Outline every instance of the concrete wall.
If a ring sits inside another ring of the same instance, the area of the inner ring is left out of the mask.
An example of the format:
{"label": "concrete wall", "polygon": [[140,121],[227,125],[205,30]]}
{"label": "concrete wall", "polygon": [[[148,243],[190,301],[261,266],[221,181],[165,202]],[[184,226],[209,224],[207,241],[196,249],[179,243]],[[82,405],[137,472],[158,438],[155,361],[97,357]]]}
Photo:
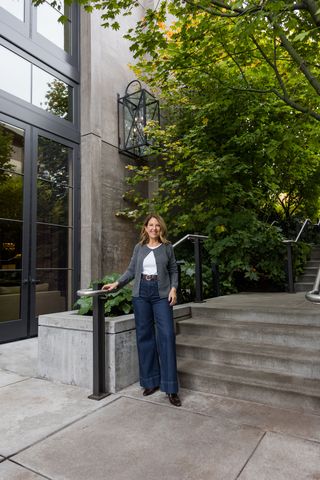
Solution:
{"label": "concrete wall", "polygon": [[[139,234],[130,221],[118,218],[115,215],[118,210],[126,206],[122,196],[126,190],[125,178],[127,174],[124,166],[129,163],[136,163],[131,159],[118,154],[117,94],[123,95],[127,85],[135,77],[128,65],[133,62],[128,42],[123,39],[123,33],[145,13],[141,7],[132,17],[124,17],[121,21],[121,30],[117,32],[101,27],[100,12],[91,14],[81,13],[81,287],[86,287],[92,279],[97,279],[107,273],[116,272],[122,273],[129,262],[133,247],[137,240]],[[153,3],[148,0],[144,5],[149,7]]]}
{"label": "concrete wall", "polygon": [[[92,330],[93,326],[92,317],[80,315],[71,311],[40,315],[39,320],[38,351],[38,376],[52,381],[75,385],[90,389],[92,388],[93,369],[92,364]],[[106,378],[106,387],[108,392],[116,392],[139,380],[139,372],[136,342],[136,334],[133,314],[110,318],[105,318]],[[189,305],[177,305],[173,311],[175,323],[191,317],[191,309]]]}

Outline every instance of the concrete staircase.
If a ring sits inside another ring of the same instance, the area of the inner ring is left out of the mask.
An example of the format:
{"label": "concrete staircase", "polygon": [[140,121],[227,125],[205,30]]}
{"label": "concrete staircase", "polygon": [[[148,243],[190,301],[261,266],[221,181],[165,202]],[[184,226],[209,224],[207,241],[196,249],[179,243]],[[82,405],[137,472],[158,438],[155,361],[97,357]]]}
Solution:
{"label": "concrete staircase", "polygon": [[320,311],[307,312],[303,315],[297,311],[284,309],[274,312],[258,308],[248,311],[237,308],[207,308],[203,306],[192,307],[192,318],[180,321],[177,327],[177,352],[179,377],[181,386],[189,389],[263,403],[281,407],[300,409],[320,413]]}
{"label": "concrete staircase", "polygon": [[310,259],[307,263],[303,274],[299,277],[295,283],[295,292],[304,292],[311,291],[320,265],[320,246],[315,246],[311,252]]}

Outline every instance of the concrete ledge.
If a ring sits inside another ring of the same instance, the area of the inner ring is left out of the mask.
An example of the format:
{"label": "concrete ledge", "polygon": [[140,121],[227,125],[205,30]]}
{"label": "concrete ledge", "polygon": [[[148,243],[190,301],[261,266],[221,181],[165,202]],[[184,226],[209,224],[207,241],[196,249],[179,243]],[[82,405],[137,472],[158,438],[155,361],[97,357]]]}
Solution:
{"label": "concrete ledge", "polygon": [[[91,389],[92,385],[92,317],[79,315],[74,311],[69,311],[43,315],[39,316],[38,353],[38,373],[41,378]],[[105,322],[106,340],[106,384],[108,391],[114,393],[139,380],[138,363],[136,344],[135,324],[133,314],[116,317],[106,317]],[[191,317],[191,309],[189,305],[174,306],[174,322]]]}

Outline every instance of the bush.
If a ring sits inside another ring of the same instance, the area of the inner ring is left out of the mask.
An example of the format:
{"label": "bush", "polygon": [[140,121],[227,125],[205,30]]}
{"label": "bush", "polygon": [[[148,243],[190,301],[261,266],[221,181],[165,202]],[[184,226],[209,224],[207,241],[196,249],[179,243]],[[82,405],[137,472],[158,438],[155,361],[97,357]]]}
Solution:
{"label": "bush", "polygon": [[[106,293],[107,299],[104,307],[105,315],[111,317],[118,316],[131,313],[133,311],[132,302],[132,290],[129,285],[115,291]],[[76,301],[74,308],[78,308],[78,314],[85,315],[92,315],[93,311],[93,297],[83,297]],[[103,283],[101,284],[111,283],[115,282],[121,275],[114,273],[113,274],[107,275],[100,280],[95,281],[90,283],[90,287],[91,289],[94,283]]]}
{"label": "bush", "polygon": [[238,291],[283,291],[285,287],[285,269],[286,249],[283,243],[281,231],[276,227],[265,224],[246,212],[246,215],[233,216],[228,224],[220,231],[215,227],[206,243],[206,247],[215,261],[219,266],[221,294],[234,293]]}
{"label": "bush", "polygon": [[[179,299],[179,303],[185,303],[194,301],[195,297],[195,262],[185,261],[187,262],[181,263],[181,277],[179,291],[180,289],[181,298]],[[202,278],[203,298],[209,298],[213,296],[212,274],[211,270],[209,266],[203,263],[202,266]]]}

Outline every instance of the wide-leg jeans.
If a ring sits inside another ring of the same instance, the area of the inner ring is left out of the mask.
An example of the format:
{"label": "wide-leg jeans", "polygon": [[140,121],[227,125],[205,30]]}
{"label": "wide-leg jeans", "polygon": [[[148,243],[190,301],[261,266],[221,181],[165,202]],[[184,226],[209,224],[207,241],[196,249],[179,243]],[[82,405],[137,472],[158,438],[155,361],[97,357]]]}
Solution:
{"label": "wide-leg jeans", "polygon": [[145,388],[151,388],[159,386],[161,391],[168,393],[177,393],[178,389],[175,335],[173,317],[173,310],[169,303],[168,298],[159,298],[158,283],[156,280],[150,280],[141,279],[139,297],[133,297],[133,303],[135,319],[139,363],[140,381],[141,386]]}

